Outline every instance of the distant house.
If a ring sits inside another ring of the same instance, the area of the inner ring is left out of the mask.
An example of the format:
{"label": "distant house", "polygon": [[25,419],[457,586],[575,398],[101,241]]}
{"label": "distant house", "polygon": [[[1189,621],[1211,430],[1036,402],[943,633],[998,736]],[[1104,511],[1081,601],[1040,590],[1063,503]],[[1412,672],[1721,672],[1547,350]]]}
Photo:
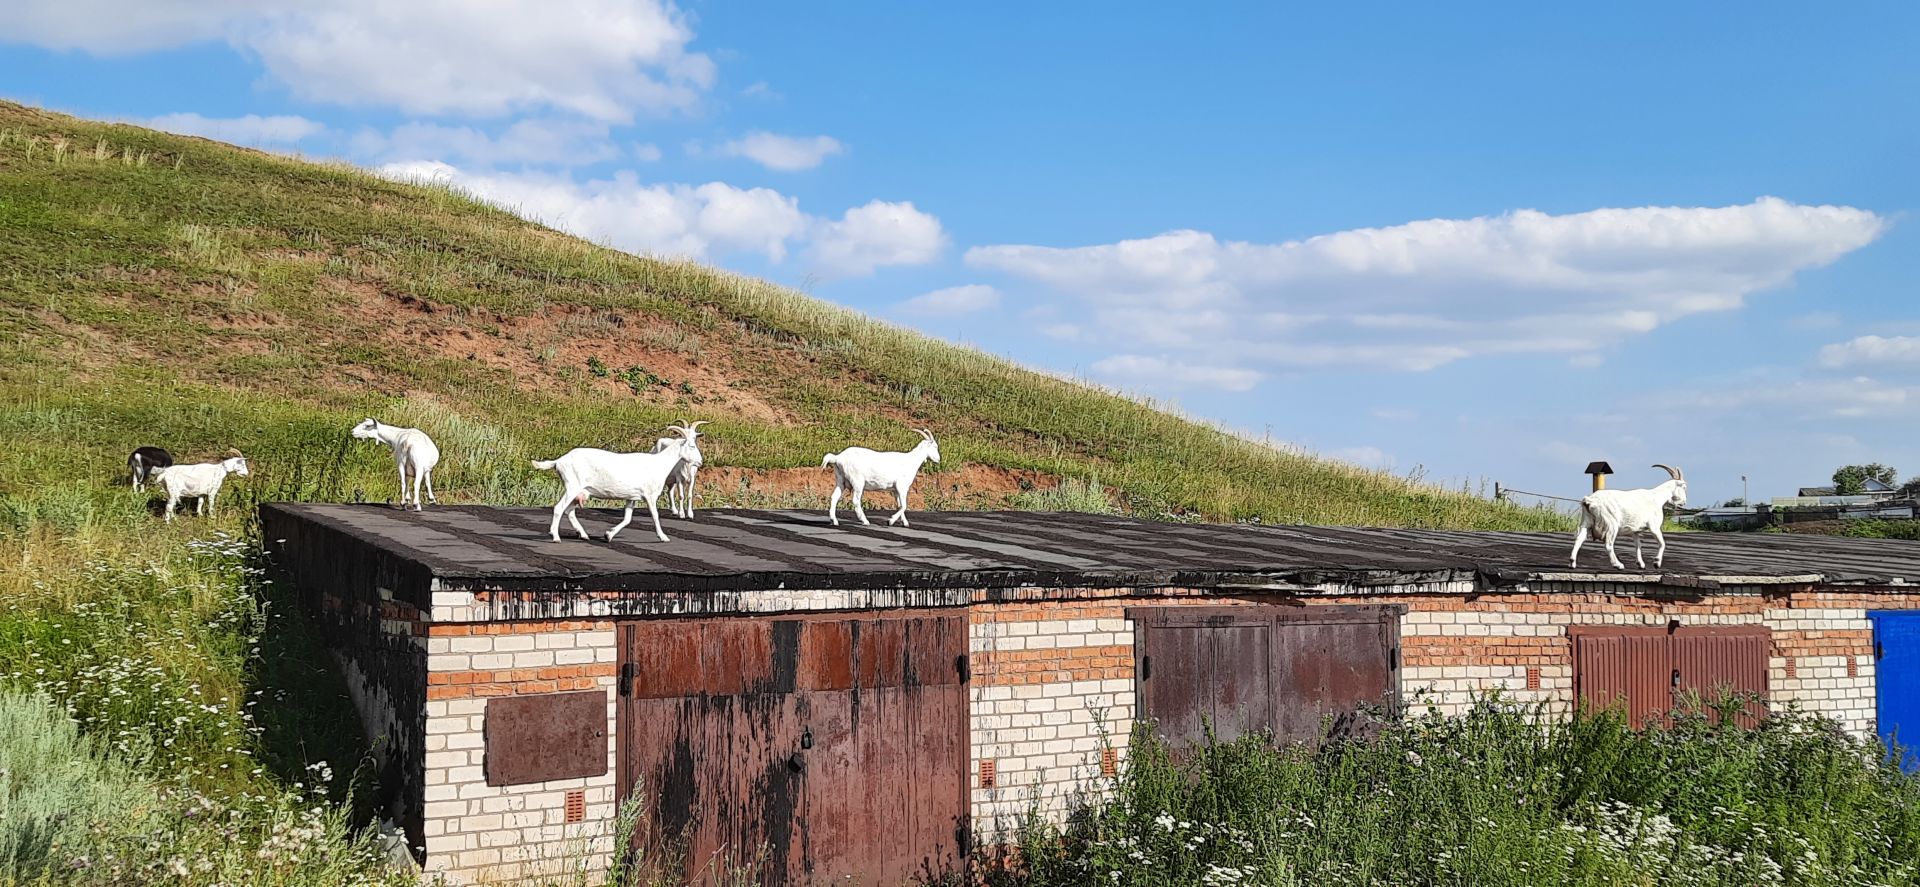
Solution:
{"label": "distant house", "polygon": [[[1864,481],[1861,493],[1855,495],[1865,496],[1874,499],[1882,499],[1891,498],[1897,494],[1897,489],[1870,477]],[[1811,498],[1832,497],[1839,495],[1833,485],[1814,487],[1804,487],[1799,489],[1798,496]]]}
{"label": "distant house", "polygon": [[1792,509],[1837,508],[1842,510],[1835,517],[1882,517],[1905,516],[1893,514],[1878,506],[1886,505],[1890,506],[1897,500],[1904,501],[1897,488],[1872,479],[1864,480],[1862,493],[1851,495],[1836,495],[1835,486],[1801,487],[1796,497],[1776,497],[1771,500],[1771,506],[1776,509]]}

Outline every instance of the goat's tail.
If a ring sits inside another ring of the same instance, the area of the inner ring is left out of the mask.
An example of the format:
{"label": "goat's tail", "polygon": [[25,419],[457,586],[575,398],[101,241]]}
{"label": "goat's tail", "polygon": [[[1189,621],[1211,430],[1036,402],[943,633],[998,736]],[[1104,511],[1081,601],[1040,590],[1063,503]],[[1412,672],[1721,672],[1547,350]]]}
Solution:
{"label": "goat's tail", "polygon": [[548,461],[534,460],[531,463],[534,468],[541,470],[553,470],[557,465],[557,460]]}
{"label": "goat's tail", "polygon": [[825,455],[821,464],[823,468],[835,465],[838,461],[838,455],[829,453]]}

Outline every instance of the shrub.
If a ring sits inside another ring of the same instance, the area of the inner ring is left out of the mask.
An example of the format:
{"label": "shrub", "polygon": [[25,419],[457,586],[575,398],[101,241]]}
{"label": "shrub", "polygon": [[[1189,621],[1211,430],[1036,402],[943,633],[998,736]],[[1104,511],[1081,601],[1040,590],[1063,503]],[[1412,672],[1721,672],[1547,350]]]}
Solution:
{"label": "shrub", "polygon": [[52,873],[56,848],[81,845],[93,824],[113,820],[136,823],[151,811],[157,795],[135,776],[131,765],[80,732],[78,725],[45,696],[0,690],[0,880],[9,883],[39,879]]}

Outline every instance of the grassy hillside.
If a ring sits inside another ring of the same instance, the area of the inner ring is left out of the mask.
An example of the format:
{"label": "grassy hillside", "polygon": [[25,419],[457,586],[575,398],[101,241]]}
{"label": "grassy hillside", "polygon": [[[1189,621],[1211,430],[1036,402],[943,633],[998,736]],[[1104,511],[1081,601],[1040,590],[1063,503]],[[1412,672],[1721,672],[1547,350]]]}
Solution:
{"label": "grassy hillside", "polygon": [[[133,445],[154,443],[194,458],[237,446],[258,460],[252,490],[297,497],[383,496],[390,487],[380,453],[343,445],[344,429],[363,413],[424,425],[451,438],[441,489],[450,497],[541,501],[551,484],[519,459],[586,443],[622,447],[653,439],[664,423],[687,415],[712,420],[709,461],[743,469],[809,468],[805,475],[732,473],[709,493],[715,504],[770,494],[810,502],[825,490],[819,455],[853,441],[906,447],[914,424],[937,429],[948,461],[930,472],[925,493],[935,507],[997,504],[1059,478],[1099,478],[1119,505],[1138,513],[1286,522],[1516,528],[1558,525],[1558,518],[1335,463],[1275,451],[1098,390],[1049,377],[764,283],[695,265],[634,257],[571,238],[445,190],[391,183],[349,168],[318,165],[125,126],[99,125],[0,102],[0,395],[19,406],[0,427],[0,479],[15,531],[41,517],[73,525],[72,508],[128,509],[103,488]],[[63,501],[21,519],[45,493],[46,483],[61,485]]]}
{"label": "grassy hillside", "polygon": [[[915,507],[1111,508],[1192,519],[1504,528],[1559,527],[1562,518],[1260,446],[1131,401],[904,331],[765,283],[690,264],[637,258],[559,234],[446,190],[397,184],[354,171],[0,103],[0,566],[0,760],[46,760],[32,769],[0,767],[0,882],[330,884],[382,882],[380,853],[349,830],[348,800],[366,802],[372,786],[353,772],[363,750],[339,684],[272,586],[246,537],[250,505],[262,499],[384,500],[395,491],[386,451],[345,437],[363,415],[428,428],[447,456],[435,480],[442,500],[549,504],[558,486],[525,462],[579,445],[646,447],[669,420],[707,418],[705,504],[822,505],[827,488],[818,457],[849,442],[908,446],[913,425],[937,429],[946,461],[924,475]],[[238,447],[252,458],[254,476],[230,483],[217,518],[161,525],[123,477],[126,453],[149,443],[194,461]],[[47,737],[70,718],[86,741]],[[104,824],[87,811],[124,811]]]}

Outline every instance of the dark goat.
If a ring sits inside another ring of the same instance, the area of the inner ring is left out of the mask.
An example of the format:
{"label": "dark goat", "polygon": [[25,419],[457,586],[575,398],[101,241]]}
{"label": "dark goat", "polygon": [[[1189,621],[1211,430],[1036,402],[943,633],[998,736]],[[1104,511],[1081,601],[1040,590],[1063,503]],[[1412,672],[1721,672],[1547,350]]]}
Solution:
{"label": "dark goat", "polygon": [[168,452],[158,447],[144,446],[136,449],[128,458],[128,466],[131,474],[133,487],[137,491],[144,490],[144,486],[162,469],[172,466],[175,462]]}

